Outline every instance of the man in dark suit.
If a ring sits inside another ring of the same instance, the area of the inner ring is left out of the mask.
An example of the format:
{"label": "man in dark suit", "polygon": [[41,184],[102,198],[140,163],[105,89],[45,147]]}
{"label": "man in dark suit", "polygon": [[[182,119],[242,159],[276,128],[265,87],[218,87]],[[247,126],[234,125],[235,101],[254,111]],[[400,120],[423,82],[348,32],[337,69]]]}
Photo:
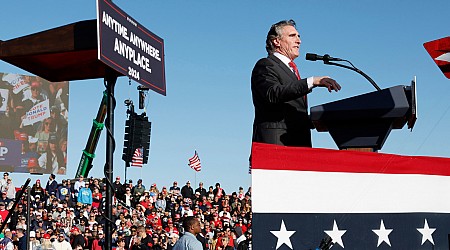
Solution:
{"label": "man in dark suit", "polygon": [[289,146],[298,146],[311,147],[311,131],[312,125],[308,115],[306,95],[311,92],[314,87],[326,87],[330,93],[333,90],[337,92],[341,87],[336,81],[326,76],[314,77],[305,78],[301,79],[296,66],[293,60],[299,56],[299,50],[301,42],[300,37],[293,20],[285,20],[272,25],[268,33],[266,41],[266,49],[268,53],[268,57],[260,59],[256,64],[252,72],[251,83],[252,94],[255,111],[255,117],[253,127],[253,134],[252,141]]}

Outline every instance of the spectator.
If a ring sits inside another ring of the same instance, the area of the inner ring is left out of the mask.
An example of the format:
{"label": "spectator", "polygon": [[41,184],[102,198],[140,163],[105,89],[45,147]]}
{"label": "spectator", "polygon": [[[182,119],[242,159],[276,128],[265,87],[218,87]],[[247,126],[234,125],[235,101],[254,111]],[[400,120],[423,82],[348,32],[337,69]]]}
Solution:
{"label": "spectator", "polygon": [[80,188],[78,195],[78,200],[77,198],[78,203],[90,205],[92,205],[93,199],[92,192],[89,187],[89,184],[87,183],[86,182],[85,187]]}
{"label": "spectator", "polygon": [[214,197],[214,191],[213,186],[209,186],[208,193],[207,191],[207,196],[211,199],[215,198]]}
{"label": "spectator", "polygon": [[85,187],[86,184],[84,180],[84,176],[80,175],[78,179],[75,183],[73,189],[74,187],[74,193],[77,198],[78,196],[78,195],[80,188]]}
{"label": "spectator", "polygon": [[134,198],[131,192],[131,188],[130,187],[126,187],[124,196],[123,201],[124,201],[126,206],[130,207],[134,205]]}
{"label": "spectator", "polygon": [[9,211],[5,209],[5,204],[4,202],[0,202],[0,215],[3,221],[4,220],[5,220],[9,212],[7,212]]}
{"label": "spectator", "polygon": [[238,192],[237,197],[240,201],[241,200],[244,198],[244,192],[243,187],[239,187],[239,194]]}
{"label": "spectator", "polygon": [[231,246],[229,244],[230,241],[228,237],[224,237],[220,238],[220,242],[219,246],[217,246],[216,250],[233,250],[235,249]]}
{"label": "spectator", "polygon": [[104,235],[103,231],[101,230],[99,231],[98,232],[97,236],[93,241],[91,250],[102,250],[105,242]]}
{"label": "spectator", "polygon": [[9,173],[7,172],[6,171],[3,175],[3,179],[0,180],[0,190],[2,190],[4,186],[6,186],[8,178],[9,178]]}
{"label": "spectator", "polygon": [[136,242],[137,234],[137,227],[135,226],[131,226],[130,231],[130,235],[128,235],[124,237],[125,241],[125,248],[127,249],[131,249],[133,247],[135,240]]}
{"label": "spectator", "polygon": [[123,188],[123,186],[120,181],[120,176],[117,176],[114,183],[112,183],[114,193],[117,198],[123,200],[123,196],[125,191]]}
{"label": "spectator", "polygon": [[119,239],[117,242],[117,246],[115,250],[126,250],[125,245],[125,240],[123,239]]}
{"label": "spectator", "polygon": [[47,182],[46,187],[46,189],[45,187],[48,196],[50,196],[51,193],[56,194],[58,190],[58,184],[56,180],[55,181],[55,176],[54,174],[50,174],[49,179]]}
{"label": "spectator", "polygon": [[25,210],[23,208],[23,204],[18,204],[16,211],[10,218],[10,227],[8,227],[12,230],[15,230],[16,228],[16,226],[19,220],[19,217],[24,216],[26,215]]}
{"label": "spectator", "polygon": [[184,185],[182,189],[181,190],[181,194],[183,198],[188,198],[193,199],[194,195],[194,192],[191,186],[189,185],[191,184],[190,181],[187,181],[185,187]]}
{"label": "spectator", "polygon": [[215,187],[216,187],[213,191],[214,196],[217,197],[221,198],[226,195],[226,194],[223,188],[221,188],[220,183],[216,183]]}
{"label": "spectator", "polygon": [[6,184],[2,186],[1,191],[6,193],[6,197],[10,200],[14,200],[16,195],[16,190],[14,185],[12,181],[12,178],[8,176]]}
{"label": "spectator", "polygon": [[89,187],[93,192],[95,188],[98,188],[99,192],[101,189],[101,187],[99,183],[99,180],[96,178],[91,177],[91,180],[93,180],[92,183],[90,183]]}
{"label": "spectator", "polygon": [[137,228],[137,236],[138,234],[137,240],[134,247],[132,248],[145,249],[150,249],[152,240],[148,235],[144,227],[145,226],[141,226]]}
{"label": "spectator", "polygon": [[207,191],[206,190],[203,186],[203,182],[201,182],[200,181],[199,186],[195,191],[196,194],[198,192],[200,194],[200,198],[205,196],[207,195]]}
{"label": "spectator", "polygon": [[156,183],[153,183],[150,188],[149,193],[152,198],[152,201],[155,202],[159,193],[159,191],[156,185]]}
{"label": "spectator", "polygon": [[12,200],[7,197],[7,193],[5,192],[3,192],[1,193],[0,202],[6,203],[4,204],[7,205],[11,202],[10,201]]}
{"label": "spectator", "polygon": [[134,186],[132,194],[138,201],[139,199],[139,197],[142,196],[145,190],[145,186],[142,183],[142,179],[139,179],[136,185]]}
{"label": "spectator", "polygon": [[12,239],[12,232],[8,229],[7,229],[4,234],[4,237],[2,241],[0,241],[0,247],[1,249],[10,250],[14,250],[14,245]]}
{"label": "spectator", "polygon": [[53,250],[56,248],[54,248],[50,239],[51,239],[51,235],[47,233],[46,232],[43,236],[42,240],[42,244],[37,247],[36,249],[39,250]]}
{"label": "spectator", "polygon": [[18,228],[16,231],[16,235],[18,239],[18,250],[27,250],[27,241],[24,233],[24,229],[22,228]]}
{"label": "spectator", "polygon": [[161,211],[165,211],[166,209],[166,201],[163,197],[163,195],[161,192],[158,196],[158,197],[155,203],[155,208],[160,210]]}
{"label": "spectator", "polygon": [[174,233],[170,233],[168,238],[169,240],[168,244],[167,245],[167,250],[173,250],[174,245],[175,245],[179,238],[179,235]]}
{"label": "spectator", "polygon": [[45,193],[43,188],[42,188],[40,180],[38,178],[35,183],[31,189],[31,191],[30,193],[32,197],[33,200],[33,196],[35,200],[38,196],[40,198],[44,198]]}
{"label": "spectator", "polygon": [[68,181],[66,180],[62,180],[62,185],[61,185],[57,188],[56,195],[57,199],[61,201],[67,199],[64,197],[69,196],[70,196],[70,189],[68,185],[67,184]]}
{"label": "spectator", "polygon": [[34,250],[40,245],[40,241],[36,239],[36,232],[34,231],[30,231],[30,235],[29,248],[30,250]]}
{"label": "spectator", "polygon": [[99,188],[95,187],[94,188],[92,195],[92,207],[99,208],[100,206],[101,200],[102,202],[102,197],[103,197],[101,193],[99,192]]}
{"label": "spectator", "polygon": [[62,232],[61,231],[58,235],[57,241],[56,239],[53,243],[54,244],[52,244],[55,250],[71,250],[72,248],[70,244],[66,239],[66,237],[64,233]]}
{"label": "spectator", "polygon": [[178,187],[177,182],[178,181],[174,181],[173,184],[174,185],[170,187],[169,190],[172,195],[177,196],[180,194],[180,187]]}
{"label": "spectator", "polygon": [[79,228],[75,226],[69,231],[73,234],[72,235],[71,245],[73,249],[76,249],[76,247],[81,246],[82,248],[85,244],[85,240]]}

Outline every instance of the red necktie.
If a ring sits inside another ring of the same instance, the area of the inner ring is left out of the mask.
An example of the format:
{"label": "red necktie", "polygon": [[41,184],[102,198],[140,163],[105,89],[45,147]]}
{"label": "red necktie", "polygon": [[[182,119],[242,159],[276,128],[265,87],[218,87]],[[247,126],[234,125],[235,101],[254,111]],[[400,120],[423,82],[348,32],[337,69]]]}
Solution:
{"label": "red necktie", "polygon": [[295,74],[296,75],[298,80],[300,80],[300,75],[298,69],[296,65],[292,60],[291,62],[290,60],[289,65],[293,70]]}
{"label": "red necktie", "polygon": [[[300,75],[298,69],[296,65],[292,60],[291,62],[290,60],[289,65],[293,70],[298,80],[302,79],[300,77]],[[307,97],[305,94],[304,97],[305,104],[307,107]]]}

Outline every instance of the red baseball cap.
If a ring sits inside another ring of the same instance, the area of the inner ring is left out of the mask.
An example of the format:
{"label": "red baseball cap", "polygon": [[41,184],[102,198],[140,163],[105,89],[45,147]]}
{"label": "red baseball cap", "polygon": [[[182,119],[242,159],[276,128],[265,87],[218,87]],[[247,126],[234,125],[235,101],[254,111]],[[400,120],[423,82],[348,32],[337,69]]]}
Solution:
{"label": "red baseball cap", "polygon": [[20,133],[19,137],[17,138],[21,141],[27,141],[28,139],[28,135],[25,133]]}
{"label": "red baseball cap", "polygon": [[28,163],[28,167],[30,168],[37,167],[38,165],[37,161],[39,161],[35,158],[29,158]]}
{"label": "red baseball cap", "polygon": [[44,239],[50,239],[50,234],[46,234],[48,233],[44,234],[43,238],[44,236]]}

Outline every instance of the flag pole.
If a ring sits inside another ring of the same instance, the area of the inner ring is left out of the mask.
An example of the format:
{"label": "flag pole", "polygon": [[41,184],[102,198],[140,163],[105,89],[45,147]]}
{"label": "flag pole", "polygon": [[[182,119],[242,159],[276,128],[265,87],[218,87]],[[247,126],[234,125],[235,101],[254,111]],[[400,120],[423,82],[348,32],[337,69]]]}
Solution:
{"label": "flag pole", "polygon": [[[197,170],[193,169],[194,171],[194,188],[198,186],[197,185],[196,178]],[[196,150],[195,149],[195,153],[197,156],[198,158],[198,154]]]}

